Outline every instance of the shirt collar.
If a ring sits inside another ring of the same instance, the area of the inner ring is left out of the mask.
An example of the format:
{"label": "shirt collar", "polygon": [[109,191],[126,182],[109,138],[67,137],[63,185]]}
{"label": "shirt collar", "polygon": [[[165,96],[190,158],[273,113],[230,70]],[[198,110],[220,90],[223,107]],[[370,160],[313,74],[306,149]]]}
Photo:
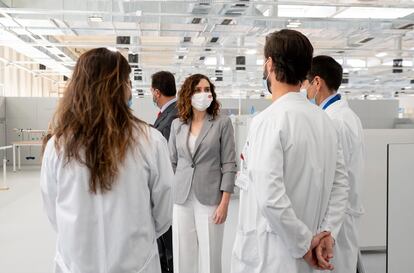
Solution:
{"label": "shirt collar", "polygon": [[169,101],[163,105],[163,106],[160,111],[162,113],[172,104],[177,101],[177,98],[175,97]]}
{"label": "shirt collar", "polygon": [[337,95],[337,92],[334,93],[325,99],[319,106],[320,108],[324,108],[324,107],[331,99]]}

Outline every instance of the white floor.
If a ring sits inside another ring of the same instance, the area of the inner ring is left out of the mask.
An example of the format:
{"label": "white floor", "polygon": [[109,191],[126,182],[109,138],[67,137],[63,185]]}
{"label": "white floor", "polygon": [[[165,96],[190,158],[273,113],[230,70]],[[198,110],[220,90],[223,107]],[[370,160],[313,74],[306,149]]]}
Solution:
{"label": "white floor", "polygon": [[[23,167],[23,171],[15,173],[8,169],[8,185],[10,189],[6,191],[0,191],[0,272],[9,273],[51,273],[53,266],[55,235],[48,222],[42,210],[41,200],[39,188],[39,167]],[[223,273],[229,273],[229,263],[232,244],[235,234],[235,227],[237,220],[238,200],[235,199],[231,201],[228,219],[225,231],[225,239],[223,249]],[[363,255],[365,273],[385,273],[385,254],[368,253]]]}

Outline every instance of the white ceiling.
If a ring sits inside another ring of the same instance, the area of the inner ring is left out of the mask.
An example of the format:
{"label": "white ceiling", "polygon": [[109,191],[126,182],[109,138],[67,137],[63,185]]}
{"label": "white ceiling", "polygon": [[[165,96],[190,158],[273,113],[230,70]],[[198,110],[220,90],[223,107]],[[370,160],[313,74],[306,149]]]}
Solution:
{"label": "white ceiling", "polygon": [[[213,79],[221,75],[215,70],[222,70],[223,81],[216,81],[221,96],[226,97],[245,95],[256,96],[263,92],[261,85],[264,37],[269,33],[287,27],[298,29],[307,35],[315,47],[315,54],[329,54],[342,63],[349,78],[349,83],[342,86],[343,90],[354,92],[376,92],[390,94],[405,88],[409,91],[414,74],[414,30],[414,0],[338,0],[334,1],[310,0],[282,1],[215,1],[211,0],[191,1],[153,1],[115,0],[111,1],[57,0],[14,0],[0,2],[0,45],[11,47],[48,67],[47,74],[52,70],[68,76],[79,54],[89,49],[100,46],[115,48],[126,54],[134,53],[139,55],[138,67],[142,70],[135,73],[142,76],[142,80],[134,81],[134,87],[147,93],[151,74],[162,69],[174,72],[179,83],[188,75],[197,72],[208,74]],[[403,58],[403,73],[392,73],[393,59]],[[236,70],[236,56],[246,56],[246,70]],[[117,36],[129,36],[129,44],[117,43]]]}

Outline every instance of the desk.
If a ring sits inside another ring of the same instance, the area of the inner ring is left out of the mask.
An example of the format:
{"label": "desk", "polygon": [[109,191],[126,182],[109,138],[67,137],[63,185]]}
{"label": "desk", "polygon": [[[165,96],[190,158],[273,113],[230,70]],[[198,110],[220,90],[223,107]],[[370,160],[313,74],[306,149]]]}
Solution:
{"label": "desk", "polygon": [[12,143],[13,151],[13,171],[16,172],[16,148],[18,152],[18,168],[20,171],[21,167],[21,155],[20,151],[22,146],[41,146],[43,145],[42,141],[18,141]]}
{"label": "desk", "polygon": [[[6,167],[7,161],[6,156],[4,156],[3,161],[3,182],[4,183],[0,184],[0,190],[7,190],[9,189],[7,185],[6,179],[6,175],[7,165]],[[11,146],[4,146],[0,147],[0,151],[1,150],[5,151],[6,149],[10,149],[14,146],[9,145]]]}

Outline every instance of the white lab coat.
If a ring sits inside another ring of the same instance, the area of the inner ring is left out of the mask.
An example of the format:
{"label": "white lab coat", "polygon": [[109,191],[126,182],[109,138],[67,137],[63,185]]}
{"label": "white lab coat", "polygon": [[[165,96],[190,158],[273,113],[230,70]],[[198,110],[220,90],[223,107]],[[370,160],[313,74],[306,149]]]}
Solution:
{"label": "white lab coat", "polygon": [[166,232],[171,224],[172,212],[171,179],[173,175],[166,141],[160,133],[148,126],[148,141],[142,135],[139,140],[142,144],[127,152],[125,160],[119,167],[119,173],[111,191],[103,194],[90,194],[89,189],[89,181],[90,175],[87,168],[75,161],[66,165],[60,153],[55,149],[54,142],[55,138],[50,139],[44,153],[41,172],[41,188],[45,210],[50,221],[57,234],[57,238],[55,262],[55,272],[72,273],[161,273],[156,238]]}
{"label": "white lab coat", "polygon": [[[338,143],[337,134],[331,122],[322,110],[311,104],[300,94],[295,92],[284,95],[253,119],[243,153],[246,166],[237,181],[241,188],[239,221],[232,256],[231,273],[305,273],[314,271],[302,258],[309,249],[312,237],[324,228],[328,228],[334,223],[341,222],[346,208],[348,186],[343,164],[343,155]],[[325,215],[333,215],[325,222]]]}
{"label": "white lab coat", "polygon": [[325,110],[328,115],[333,121],[336,128],[342,145],[346,170],[350,188],[347,207],[344,221],[337,235],[334,253],[334,258],[331,262],[334,264],[335,268],[332,272],[339,273],[347,273],[356,271],[358,252],[358,222],[360,217],[363,213],[363,208],[360,197],[362,182],[362,175],[364,164],[364,150],[363,131],[360,119],[349,107],[346,99],[342,99],[333,103]]}

